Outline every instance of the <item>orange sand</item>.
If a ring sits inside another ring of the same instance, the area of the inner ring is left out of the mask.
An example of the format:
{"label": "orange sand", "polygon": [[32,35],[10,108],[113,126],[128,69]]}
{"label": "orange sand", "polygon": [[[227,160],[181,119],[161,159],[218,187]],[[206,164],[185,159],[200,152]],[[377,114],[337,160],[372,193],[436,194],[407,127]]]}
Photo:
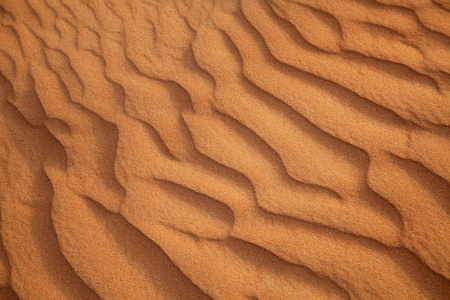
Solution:
{"label": "orange sand", "polygon": [[0,299],[450,299],[450,1],[442,0],[159,0],[0,0],[0,198],[1,202]]}

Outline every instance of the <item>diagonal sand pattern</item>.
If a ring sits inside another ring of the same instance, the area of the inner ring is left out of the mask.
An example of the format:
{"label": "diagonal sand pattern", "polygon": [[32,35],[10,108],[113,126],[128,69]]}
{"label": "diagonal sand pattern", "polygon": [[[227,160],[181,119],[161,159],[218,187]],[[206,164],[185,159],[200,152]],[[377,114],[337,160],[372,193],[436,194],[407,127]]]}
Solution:
{"label": "diagonal sand pattern", "polygon": [[0,299],[448,299],[450,295],[450,30],[450,7],[445,0],[167,0],[1,0],[0,5]]}

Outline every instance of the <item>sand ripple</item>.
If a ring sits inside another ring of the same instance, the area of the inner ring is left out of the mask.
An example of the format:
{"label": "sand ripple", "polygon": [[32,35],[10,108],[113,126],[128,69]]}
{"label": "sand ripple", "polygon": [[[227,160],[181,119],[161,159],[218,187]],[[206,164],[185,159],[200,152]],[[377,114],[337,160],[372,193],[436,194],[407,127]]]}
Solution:
{"label": "sand ripple", "polygon": [[0,299],[447,299],[450,295],[450,18],[450,7],[445,0],[241,0],[163,0],[4,0],[0,2],[0,218]]}

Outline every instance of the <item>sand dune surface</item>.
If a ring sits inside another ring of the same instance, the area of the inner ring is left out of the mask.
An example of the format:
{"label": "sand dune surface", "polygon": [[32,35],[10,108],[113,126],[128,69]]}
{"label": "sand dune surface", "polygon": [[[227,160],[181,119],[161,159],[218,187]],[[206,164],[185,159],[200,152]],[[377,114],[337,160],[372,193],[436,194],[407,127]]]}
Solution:
{"label": "sand dune surface", "polygon": [[50,0],[0,0],[0,299],[450,299],[450,2],[443,0]]}

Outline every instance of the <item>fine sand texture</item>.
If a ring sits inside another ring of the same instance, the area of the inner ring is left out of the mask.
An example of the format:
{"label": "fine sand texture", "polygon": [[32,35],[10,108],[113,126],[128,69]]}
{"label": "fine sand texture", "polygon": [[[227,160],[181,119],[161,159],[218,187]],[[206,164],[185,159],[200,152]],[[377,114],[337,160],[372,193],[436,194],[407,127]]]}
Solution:
{"label": "fine sand texture", "polygon": [[54,300],[65,299],[282,299],[450,299],[450,0],[0,0],[0,299]]}

